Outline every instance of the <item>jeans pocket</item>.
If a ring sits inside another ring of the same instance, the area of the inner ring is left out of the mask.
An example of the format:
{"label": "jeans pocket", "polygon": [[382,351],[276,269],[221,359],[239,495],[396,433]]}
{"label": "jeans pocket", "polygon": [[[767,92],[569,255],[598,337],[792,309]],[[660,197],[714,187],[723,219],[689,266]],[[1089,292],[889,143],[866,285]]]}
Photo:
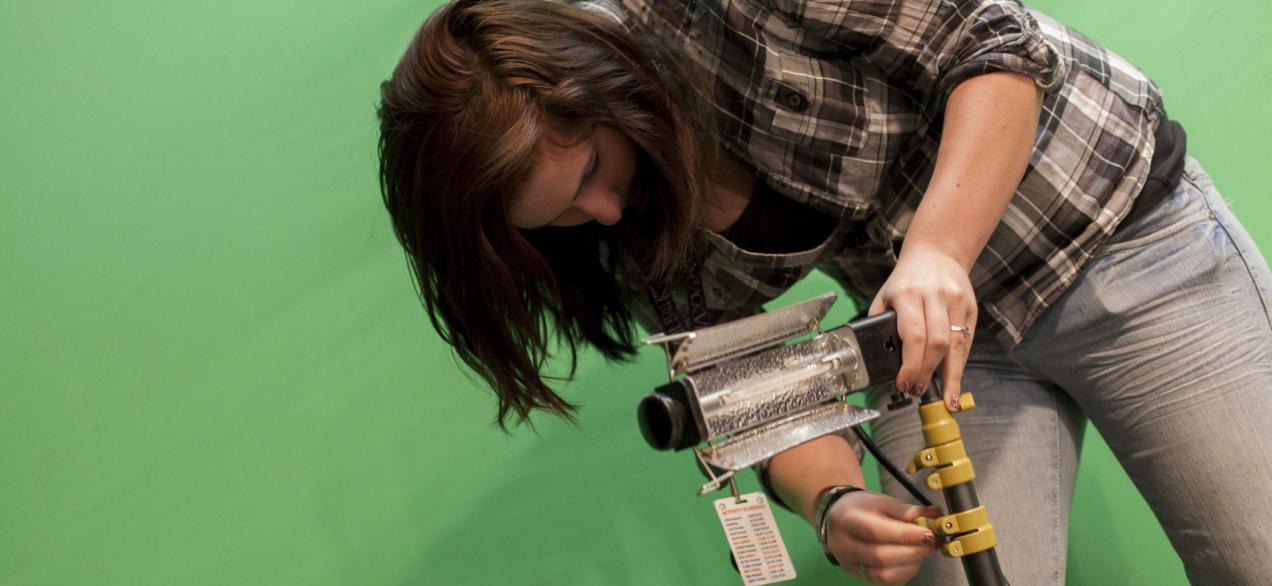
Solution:
{"label": "jeans pocket", "polygon": [[1114,255],[1140,249],[1175,236],[1200,223],[1215,219],[1205,202],[1205,191],[1198,183],[1199,177],[1190,177],[1186,171],[1171,193],[1145,215],[1131,222],[1118,226],[1114,234],[1100,250],[1100,255]]}

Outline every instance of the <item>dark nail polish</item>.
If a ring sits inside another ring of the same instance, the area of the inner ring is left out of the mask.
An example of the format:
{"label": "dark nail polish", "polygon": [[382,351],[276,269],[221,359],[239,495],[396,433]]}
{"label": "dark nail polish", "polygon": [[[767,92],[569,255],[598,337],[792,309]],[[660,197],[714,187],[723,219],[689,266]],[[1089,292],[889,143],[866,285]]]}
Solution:
{"label": "dark nail polish", "polygon": [[923,542],[928,545],[934,545],[935,541],[935,536],[931,533],[925,533],[922,537]]}
{"label": "dark nail polish", "polygon": [[950,396],[949,403],[950,409],[953,411],[959,411],[959,395],[960,394],[956,393]]}
{"label": "dark nail polish", "polygon": [[920,383],[913,385],[912,389],[912,393],[914,396],[918,396],[922,395],[926,388],[924,384]]}

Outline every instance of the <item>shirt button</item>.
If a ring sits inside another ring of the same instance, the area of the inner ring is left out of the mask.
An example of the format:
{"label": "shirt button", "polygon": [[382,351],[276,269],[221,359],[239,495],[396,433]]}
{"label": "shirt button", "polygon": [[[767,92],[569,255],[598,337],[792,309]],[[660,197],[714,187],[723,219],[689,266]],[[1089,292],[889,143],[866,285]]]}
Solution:
{"label": "shirt button", "polygon": [[802,92],[786,86],[780,86],[778,93],[778,101],[780,105],[794,112],[803,112],[808,109],[809,105],[808,99]]}

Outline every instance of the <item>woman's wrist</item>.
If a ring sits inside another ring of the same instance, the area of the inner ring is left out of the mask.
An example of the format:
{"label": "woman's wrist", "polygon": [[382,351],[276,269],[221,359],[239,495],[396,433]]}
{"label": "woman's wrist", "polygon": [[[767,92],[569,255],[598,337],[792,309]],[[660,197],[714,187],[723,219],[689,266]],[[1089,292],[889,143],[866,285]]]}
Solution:
{"label": "woman's wrist", "polygon": [[898,262],[904,259],[938,257],[948,259],[964,269],[969,275],[981,247],[970,245],[961,246],[950,237],[932,238],[917,234],[911,234],[906,237],[898,257]]}
{"label": "woman's wrist", "polygon": [[819,542],[831,565],[839,566],[839,561],[829,552],[827,524],[829,511],[839,499],[854,492],[866,491],[866,489],[851,485],[832,485],[819,492],[815,501],[814,526],[817,532]]}

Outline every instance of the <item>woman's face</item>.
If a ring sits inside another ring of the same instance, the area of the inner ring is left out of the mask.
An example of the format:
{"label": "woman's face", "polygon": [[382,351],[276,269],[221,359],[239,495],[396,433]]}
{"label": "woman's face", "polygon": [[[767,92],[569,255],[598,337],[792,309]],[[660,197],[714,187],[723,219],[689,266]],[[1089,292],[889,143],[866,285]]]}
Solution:
{"label": "woman's face", "polygon": [[539,139],[539,153],[530,177],[513,196],[510,205],[510,217],[517,228],[530,229],[546,226],[563,227],[580,225],[593,221],[608,227],[620,221],[636,169],[636,147],[626,136],[611,127],[598,126],[592,134],[569,148],[558,145],[567,142],[562,135],[550,129]]}

